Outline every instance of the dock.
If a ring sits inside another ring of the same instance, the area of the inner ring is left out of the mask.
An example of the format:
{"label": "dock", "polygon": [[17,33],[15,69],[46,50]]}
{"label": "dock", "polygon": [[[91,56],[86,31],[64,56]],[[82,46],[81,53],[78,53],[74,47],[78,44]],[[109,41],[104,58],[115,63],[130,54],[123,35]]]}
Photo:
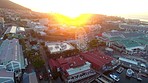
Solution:
{"label": "dock", "polygon": [[111,83],[103,78],[97,78],[98,80],[104,83]]}
{"label": "dock", "polygon": [[127,65],[123,63],[120,65],[126,68],[131,68],[132,70],[139,71],[139,69],[141,69],[141,73],[143,73],[147,75],[148,75],[148,71],[145,71],[144,69],[137,67],[131,66],[133,65],[129,66],[131,65]]}
{"label": "dock", "polygon": [[139,73],[135,73],[131,76],[134,78],[140,81],[142,81],[142,79]]}
{"label": "dock", "polygon": [[98,79],[104,83],[114,83],[115,81],[107,76],[103,74],[98,78]]}

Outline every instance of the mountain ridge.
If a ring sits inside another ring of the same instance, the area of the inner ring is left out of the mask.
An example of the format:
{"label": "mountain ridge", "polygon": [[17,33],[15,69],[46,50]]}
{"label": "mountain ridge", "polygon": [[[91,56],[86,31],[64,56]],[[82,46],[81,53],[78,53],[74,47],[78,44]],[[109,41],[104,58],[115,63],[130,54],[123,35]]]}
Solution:
{"label": "mountain ridge", "polygon": [[9,0],[0,0],[0,8],[15,9],[19,9],[28,10],[32,10],[30,9],[25,7],[13,2]]}

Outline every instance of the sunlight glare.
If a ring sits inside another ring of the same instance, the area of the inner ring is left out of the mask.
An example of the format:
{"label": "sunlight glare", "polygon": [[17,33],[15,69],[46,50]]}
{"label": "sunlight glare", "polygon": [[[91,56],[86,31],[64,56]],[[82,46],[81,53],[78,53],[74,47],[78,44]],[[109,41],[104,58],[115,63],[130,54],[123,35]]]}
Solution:
{"label": "sunlight glare", "polygon": [[90,19],[92,15],[90,14],[81,14],[80,16],[73,18],[59,14],[54,14],[54,18],[57,22],[57,23],[61,24],[65,24],[69,26],[73,25],[76,26],[84,26]]}

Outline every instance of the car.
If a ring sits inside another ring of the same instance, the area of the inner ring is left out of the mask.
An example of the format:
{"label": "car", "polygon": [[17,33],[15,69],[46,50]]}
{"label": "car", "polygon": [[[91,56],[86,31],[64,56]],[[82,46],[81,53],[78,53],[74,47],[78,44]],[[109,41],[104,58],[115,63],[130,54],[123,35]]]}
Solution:
{"label": "car", "polygon": [[43,73],[40,73],[38,74],[39,80],[43,80]]}
{"label": "car", "polygon": [[51,79],[53,79],[50,69],[48,69],[48,74]]}
{"label": "car", "polygon": [[43,78],[43,77],[40,73],[39,78],[41,81]]}
{"label": "car", "polygon": [[110,74],[109,76],[116,81],[119,81],[120,79],[117,75],[113,74]]}

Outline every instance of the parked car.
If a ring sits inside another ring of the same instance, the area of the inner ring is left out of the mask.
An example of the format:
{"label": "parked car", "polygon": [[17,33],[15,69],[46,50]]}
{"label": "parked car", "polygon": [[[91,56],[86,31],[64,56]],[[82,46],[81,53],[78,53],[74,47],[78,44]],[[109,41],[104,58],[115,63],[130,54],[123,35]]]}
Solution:
{"label": "parked car", "polygon": [[48,72],[49,78],[53,79],[50,69],[48,69]]}

